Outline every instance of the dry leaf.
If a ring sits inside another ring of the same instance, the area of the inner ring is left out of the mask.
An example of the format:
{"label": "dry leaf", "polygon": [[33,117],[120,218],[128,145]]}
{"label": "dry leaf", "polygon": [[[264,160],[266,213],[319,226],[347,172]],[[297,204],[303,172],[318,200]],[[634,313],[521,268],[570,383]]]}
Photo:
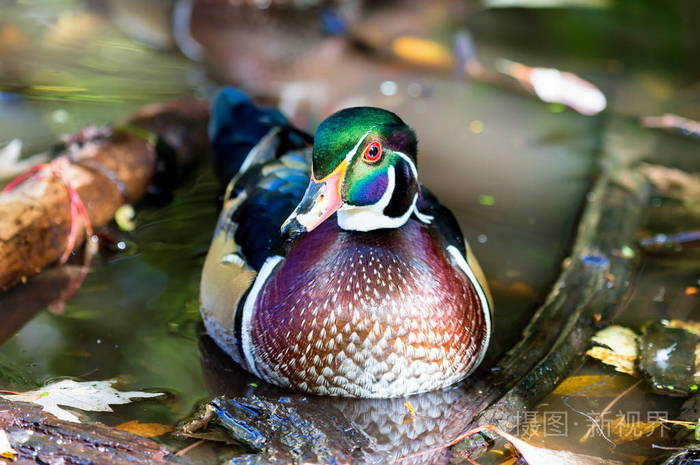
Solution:
{"label": "dry leaf", "polygon": [[158,423],[142,423],[136,420],[128,421],[115,426],[115,429],[126,431],[144,437],[154,437],[163,435],[174,430],[174,427],[170,425],[166,425]]}
{"label": "dry leaf", "polygon": [[649,435],[663,423],[661,421],[655,422],[647,422],[639,421],[628,423],[623,415],[610,422],[609,428],[610,432],[616,437],[615,443],[621,443],[633,441]]}
{"label": "dry leaf", "polygon": [[522,440],[491,425],[481,427],[501,437],[512,445],[516,450],[529,465],[621,465],[621,462],[597,457],[579,454],[567,451],[550,449],[534,446]]}
{"label": "dry leaf", "polygon": [[8,438],[7,434],[4,430],[0,430],[0,457],[13,460],[17,457],[17,452],[12,448]]}
{"label": "dry leaf", "polygon": [[29,391],[16,395],[0,395],[7,400],[29,402],[41,405],[43,410],[54,415],[60,419],[73,422],[80,422],[77,416],[59,406],[67,406],[87,411],[112,412],[110,405],[125,404],[130,403],[133,398],[145,398],[162,396],[162,393],[154,393],[135,391],[126,392],[118,391],[111,387],[117,380],[113,380],[86,382],[79,382],[71,380],[62,380],[33,391]]}
{"label": "dry leaf", "polygon": [[636,376],[636,370],[635,365],[636,357],[623,356],[615,353],[614,351],[601,347],[594,347],[586,352],[587,355],[600,361],[608,365],[614,366],[616,371],[631,375]]}
{"label": "dry leaf", "polygon": [[616,371],[632,375],[636,375],[635,363],[638,357],[638,335],[629,329],[621,326],[610,326],[596,333],[591,340],[596,343],[607,347],[594,347],[587,351],[586,354],[603,362],[604,363],[615,367]]}
{"label": "dry leaf", "polygon": [[612,397],[630,386],[631,378],[617,376],[585,375],[580,375],[567,378],[553,391],[553,394],[564,397],[578,394],[588,397]]}

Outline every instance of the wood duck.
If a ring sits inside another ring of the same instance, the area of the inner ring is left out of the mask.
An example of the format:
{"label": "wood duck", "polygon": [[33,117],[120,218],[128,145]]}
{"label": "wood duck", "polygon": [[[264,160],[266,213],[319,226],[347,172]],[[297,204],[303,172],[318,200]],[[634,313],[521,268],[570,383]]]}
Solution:
{"label": "wood duck", "polygon": [[319,395],[376,398],[400,397],[442,388],[466,378],[484,358],[492,328],[492,302],[484,276],[450,211],[419,183],[416,164],[417,140],[413,130],[391,111],[369,107],[347,108],[323,120],[313,138],[293,127],[277,110],[256,107],[248,97],[233,88],[224,88],[213,101],[210,134],[215,164],[224,179],[230,177],[221,213],[202,273],[200,303],[205,327],[217,344],[244,368],[269,383]]}

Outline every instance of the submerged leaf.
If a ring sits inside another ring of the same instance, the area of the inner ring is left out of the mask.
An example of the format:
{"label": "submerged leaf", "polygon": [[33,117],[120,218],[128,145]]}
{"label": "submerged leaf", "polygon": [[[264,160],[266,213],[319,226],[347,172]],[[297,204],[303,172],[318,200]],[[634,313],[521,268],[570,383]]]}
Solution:
{"label": "submerged leaf", "polygon": [[113,380],[84,382],[79,382],[71,380],[62,380],[33,391],[29,391],[15,395],[0,395],[1,397],[11,401],[18,401],[29,402],[41,405],[43,410],[54,415],[58,418],[67,421],[80,422],[79,417],[59,406],[71,407],[87,411],[112,412],[110,405],[126,404],[131,402],[133,398],[145,398],[162,396],[162,393],[154,393],[135,391],[124,392],[115,390],[112,385],[117,381]]}
{"label": "submerged leaf", "polygon": [[553,394],[564,397],[578,394],[588,397],[612,397],[618,393],[629,387],[631,378],[615,376],[587,375],[580,375],[567,378],[553,391]]}
{"label": "submerged leaf", "polygon": [[174,427],[170,425],[166,425],[158,423],[142,423],[136,420],[128,421],[115,426],[115,429],[126,431],[144,437],[155,437],[163,435],[174,430]]}

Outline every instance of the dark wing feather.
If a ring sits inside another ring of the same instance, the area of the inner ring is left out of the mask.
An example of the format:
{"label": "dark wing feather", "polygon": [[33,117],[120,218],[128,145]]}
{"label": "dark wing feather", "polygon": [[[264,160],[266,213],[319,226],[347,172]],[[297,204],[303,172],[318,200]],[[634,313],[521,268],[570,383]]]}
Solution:
{"label": "dark wing feather", "polygon": [[284,166],[290,156],[299,157],[299,154],[286,154],[282,158],[252,167],[249,171],[249,175],[240,179],[234,187],[234,191],[245,192],[245,199],[232,214],[231,221],[238,224],[234,237],[236,243],[240,246],[242,254],[250,266],[257,271],[261,268],[267,257],[282,250],[284,242],[280,232],[281,225],[301,200],[309,179],[309,169],[307,164],[304,168]]}
{"label": "dark wing feather", "polygon": [[467,256],[464,238],[460,227],[455,217],[450,210],[439,202],[435,195],[426,188],[422,187],[421,195],[417,203],[417,208],[421,213],[429,215],[433,217],[432,224],[436,227],[445,246],[446,247],[450,245],[455,246],[463,256]]}
{"label": "dark wing feather", "polygon": [[309,151],[311,136],[291,126],[285,117],[276,109],[258,107],[244,94],[234,88],[225,88],[217,94],[212,105],[211,120],[209,129],[215,168],[222,181],[230,182],[217,234],[223,229],[233,237],[238,247],[238,253],[251,268],[258,271],[267,257],[282,249],[283,243],[279,228],[301,199],[309,179],[310,156]]}
{"label": "dark wing feather", "polygon": [[289,150],[306,146],[312,142],[312,136],[291,126],[288,120],[277,108],[258,107],[247,95],[232,87],[224,87],[215,96],[212,103],[209,129],[209,136],[215,169],[218,177],[224,185],[238,173],[246,158],[254,147],[275,127],[281,128],[279,136],[279,154],[284,153]]}

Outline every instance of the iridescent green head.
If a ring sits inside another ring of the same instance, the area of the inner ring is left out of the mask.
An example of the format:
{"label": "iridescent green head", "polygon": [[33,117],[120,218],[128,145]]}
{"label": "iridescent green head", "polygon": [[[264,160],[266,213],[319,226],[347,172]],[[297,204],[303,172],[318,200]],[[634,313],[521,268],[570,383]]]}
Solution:
{"label": "iridescent green head", "polygon": [[342,110],[332,115],[320,124],[314,139],[311,180],[303,199],[282,227],[283,233],[293,235],[312,230],[337,210],[339,227],[347,230],[366,231],[382,228],[395,228],[403,225],[415,209],[415,204],[420,188],[416,168],[416,154],[417,144],[415,132],[394,113],[375,107],[356,107]]}

